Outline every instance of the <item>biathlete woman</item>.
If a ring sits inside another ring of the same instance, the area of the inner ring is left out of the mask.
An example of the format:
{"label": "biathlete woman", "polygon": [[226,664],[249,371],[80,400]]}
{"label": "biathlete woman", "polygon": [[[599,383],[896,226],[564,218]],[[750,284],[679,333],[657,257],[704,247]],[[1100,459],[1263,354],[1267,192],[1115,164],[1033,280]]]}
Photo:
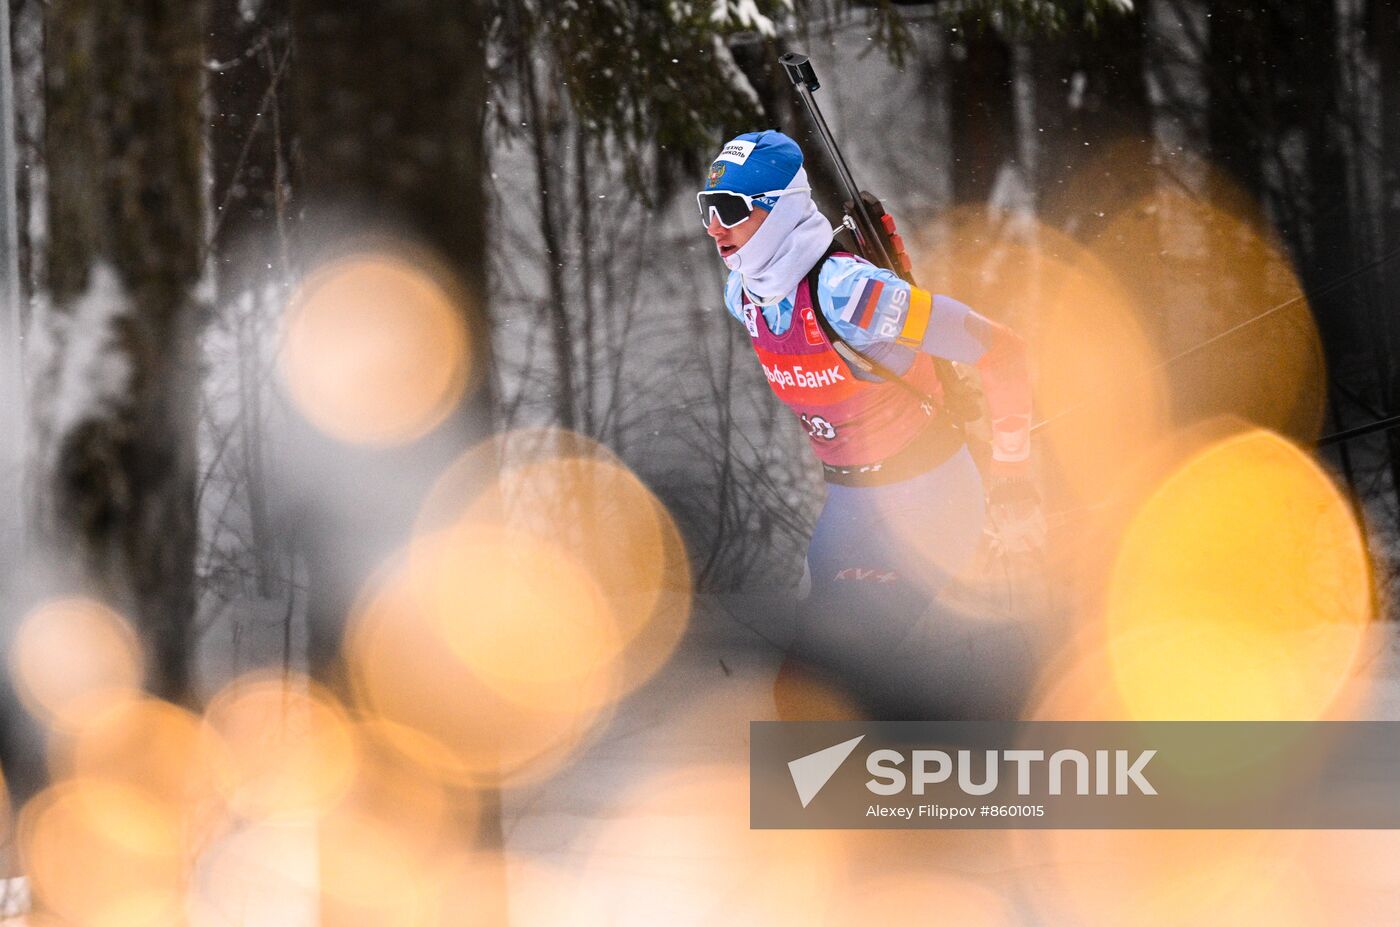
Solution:
{"label": "biathlete woman", "polygon": [[[723,145],[697,198],[703,222],[729,272],[725,293],[726,309],[745,329],[772,390],[800,422],[823,469],[828,493],[806,554],[811,589],[798,610],[798,635],[793,655],[807,671],[832,676],[870,710],[896,716],[934,698],[941,680],[927,678],[926,655],[910,643],[932,600],[976,552],[989,515],[987,486],[955,420],[942,406],[943,390],[933,357],[976,366],[990,414],[993,435],[986,471],[995,528],[1026,537],[1043,530],[1043,518],[1029,488],[1031,399],[1024,344],[1016,334],[953,299],[911,286],[895,274],[833,247],[833,226],[814,205],[799,146],[780,131],[743,134]],[[854,369],[835,351],[834,334],[904,382]]]}

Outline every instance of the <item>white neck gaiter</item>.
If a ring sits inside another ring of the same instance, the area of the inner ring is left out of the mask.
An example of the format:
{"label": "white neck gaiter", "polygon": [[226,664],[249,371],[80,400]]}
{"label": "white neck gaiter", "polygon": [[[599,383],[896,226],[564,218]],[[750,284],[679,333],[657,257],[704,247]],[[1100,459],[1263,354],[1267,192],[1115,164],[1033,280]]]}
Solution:
{"label": "white neck gaiter", "polygon": [[[817,209],[808,190],[782,194],[761,227],[745,245],[723,260],[729,269],[740,273],[750,300],[759,305],[773,305],[789,295],[831,244],[833,228]],[[805,169],[800,167],[786,189],[808,186]]]}

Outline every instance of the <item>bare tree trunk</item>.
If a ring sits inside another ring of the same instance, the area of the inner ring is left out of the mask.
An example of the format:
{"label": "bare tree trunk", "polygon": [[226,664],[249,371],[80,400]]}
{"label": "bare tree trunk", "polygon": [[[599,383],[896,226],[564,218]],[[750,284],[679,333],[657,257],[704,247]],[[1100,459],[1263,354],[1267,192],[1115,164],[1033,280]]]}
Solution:
{"label": "bare tree trunk", "polygon": [[[484,374],[491,364],[486,316],[486,223],[484,125],[486,82],[484,6],[480,0],[390,0],[376,5],[374,15],[350,15],[340,0],[293,0],[291,21],[296,51],[288,78],[295,119],[298,259],[308,267],[358,241],[381,239],[429,248],[454,272],[463,286],[477,369]],[[318,675],[332,676],[343,622],[358,585],[407,536],[413,512],[401,506],[367,504],[383,497],[384,478],[404,483],[405,458],[445,465],[451,455],[490,430],[491,396],[481,387],[446,424],[404,452],[355,450],[307,435],[306,440],[327,471],[312,477],[336,498],[326,499],[303,522],[308,546],[310,659]]]}
{"label": "bare tree trunk", "polygon": [[212,247],[219,304],[226,305],[239,291],[268,279],[277,268],[278,253],[276,232],[278,144],[273,121],[286,119],[287,101],[283,89],[288,49],[287,0],[264,0],[251,18],[244,12],[249,8],[243,0],[211,0],[209,57],[214,61],[210,82],[212,105],[210,138],[216,232]]}
{"label": "bare tree trunk", "polygon": [[36,0],[10,0],[11,53],[16,95],[16,115],[15,128],[19,169],[16,179],[16,194],[18,218],[18,252],[22,306],[28,306],[35,289],[34,282],[36,274],[35,245],[28,234],[30,219],[33,212],[35,162],[42,158],[41,128],[37,123],[42,114],[42,100],[39,92],[42,88],[43,52],[43,9]]}
{"label": "bare tree trunk", "polygon": [[1207,132],[1213,165],[1225,171],[1257,203],[1264,195],[1264,163],[1266,154],[1276,150],[1277,126],[1273,122],[1269,94],[1269,75],[1278,62],[1263,26],[1264,12],[1247,4],[1230,4],[1211,9],[1206,57],[1206,68],[1210,94],[1207,115]]}
{"label": "bare tree trunk", "polygon": [[[290,78],[297,133],[298,255],[308,268],[368,236],[430,249],[454,273],[465,294],[464,312],[471,332],[478,387],[449,420],[409,448],[385,451],[355,449],[305,435],[305,448],[318,463],[309,478],[330,497],[318,497],[302,521],[308,580],[309,651],[314,673],[334,686],[341,682],[338,655],[340,631],[356,594],[382,560],[409,539],[419,499],[450,459],[490,432],[492,367],[487,322],[487,218],[485,127],[487,80],[485,0],[381,0],[370,10],[353,10],[340,0],[292,0],[292,30],[296,49]],[[474,844],[499,849],[503,844],[497,794],[483,790]],[[468,838],[466,822],[457,828]]]}
{"label": "bare tree trunk", "polygon": [[[20,391],[27,389],[21,338],[28,316],[33,248],[27,233],[32,197],[30,162],[36,150],[36,111],[41,109],[35,91],[43,87],[35,72],[41,68],[42,52],[35,23],[43,16],[38,8],[25,9],[23,0],[10,4],[11,41],[5,45],[11,56],[17,117],[11,127],[16,137],[19,169],[14,176],[16,203],[17,284],[11,291],[19,301],[0,307],[0,378],[4,383],[5,409],[0,412],[0,435],[10,446],[0,451],[0,483],[9,497],[0,501],[0,608],[0,627],[8,634],[13,630],[10,624],[23,607],[20,593],[28,535],[24,500],[29,482],[26,470],[28,397]],[[0,800],[8,800],[10,808],[19,808],[45,785],[46,773],[42,747],[44,737],[38,724],[23,707],[9,678],[0,681],[0,765],[3,769],[4,790],[0,790]],[[0,841],[0,877],[21,875],[22,866],[13,836]]]}
{"label": "bare tree trunk", "polygon": [[[595,247],[592,194],[588,162],[589,138],[576,124],[573,139],[579,250],[578,255],[580,274],[579,284],[581,317],[580,334],[583,387],[580,403],[582,425],[588,435],[599,439],[600,378],[598,360],[600,352],[606,352],[608,346],[598,344],[598,305],[595,296],[594,266],[599,250]],[[616,384],[610,390],[616,393]]]}
{"label": "bare tree trunk", "polygon": [[1043,218],[1088,240],[1120,210],[1154,189],[1156,178],[1150,166],[1153,134],[1151,113],[1146,86],[1147,25],[1150,13],[1145,0],[1138,0],[1131,11],[1104,18],[1091,34],[1082,27],[1060,36],[1039,40],[1033,50],[1033,72],[1036,78],[1035,121],[1043,147],[1039,158],[1036,185]]}
{"label": "bare tree trunk", "polygon": [[1333,285],[1358,263],[1348,185],[1348,168],[1337,107],[1340,96],[1339,14],[1334,3],[1300,4],[1286,29],[1293,39],[1292,60],[1296,63],[1299,117],[1307,154],[1306,174],[1308,234],[1300,237],[1307,258],[1301,272],[1323,335],[1332,338],[1335,348],[1349,351],[1364,348],[1370,339],[1358,324],[1360,315],[1350,309],[1363,281],[1339,288]]}
{"label": "bare tree trunk", "polygon": [[[1370,0],[1368,27],[1377,58],[1381,98],[1379,109],[1381,116],[1381,176],[1380,180],[1381,242],[1379,250],[1383,256],[1400,249],[1400,0]],[[1382,301],[1375,308],[1375,318],[1381,321],[1384,340],[1382,351],[1388,361],[1389,378],[1382,388],[1383,410],[1387,412],[1400,408],[1400,322],[1394,317],[1400,305],[1400,256],[1395,256],[1380,267],[1380,285],[1374,290]],[[1400,430],[1391,430],[1387,434],[1392,491],[1400,501]]]}
{"label": "bare tree trunk", "polygon": [[[91,588],[126,609],[141,630],[153,656],[152,688],[165,697],[187,696],[187,659],[194,608],[195,492],[195,298],[203,227],[201,118],[203,5],[195,0],[159,3],[139,0],[53,0],[48,11],[47,147],[49,151],[50,279],[55,320],[67,331],[66,343],[55,353],[53,374],[75,392],[53,398],[61,417],[49,423],[50,470],[44,489],[47,534]],[[87,369],[76,368],[94,356],[102,358]],[[100,340],[95,355],[85,348]]]}
{"label": "bare tree trunk", "polygon": [[[1372,34],[1378,57],[1382,100],[1380,105],[1382,150],[1381,204],[1384,239],[1383,254],[1400,247],[1400,0],[1372,0]],[[1386,292],[1393,300],[1400,296],[1400,260],[1394,260],[1385,265]],[[1392,399],[1400,406],[1400,383],[1395,383]],[[1391,345],[1392,356],[1400,356],[1400,341]],[[1400,326],[1394,329],[1400,337]]]}
{"label": "bare tree trunk", "polygon": [[[297,48],[295,99],[306,228],[322,234],[339,219],[354,218],[358,231],[405,232],[443,254],[476,298],[485,294],[486,223],[484,125],[486,107],[485,4],[480,0],[383,0],[371,15],[354,15],[337,0],[292,0],[293,25]],[[317,238],[303,235],[303,247],[316,250]]]}
{"label": "bare tree trunk", "polygon": [[24,546],[23,490],[25,448],[27,444],[26,390],[21,347],[24,315],[21,298],[23,278],[19,258],[20,187],[15,140],[17,133],[15,104],[16,88],[13,60],[11,18],[8,0],[0,0],[0,55],[0,128],[5,133],[0,139],[0,395],[7,397],[0,410],[0,519],[0,586],[8,585],[10,566]]}
{"label": "bare tree trunk", "polygon": [[211,247],[217,311],[229,313],[246,304],[250,310],[235,322],[239,334],[238,379],[240,406],[236,423],[239,472],[247,499],[250,554],[256,594],[264,598],[273,594],[278,551],[283,547],[270,514],[265,458],[266,400],[271,371],[264,336],[269,313],[269,286],[278,293],[289,283],[292,272],[285,246],[286,151],[282,132],[289,115],[284,87],[290,56],[287,0],[266,0],[253,11],[241,0],[211,0],[210,37],[212,118],[210,134],[214,231]]}
{"label": "bare tree trunk", "polygon": [[548,293],[545,313],[548,320],[554,362],[553,399],[555,421],[562,428],[574,430],[578,424],[573,332],[570,319],[569,300],[566,292],[563,241],[566,233],[562,216],[564,187],[553,183],[552,156],[562,148],[563,122],[558,101],[541,96],[535,61],[525,60],[520,69],[524,87],[526,118],[529,124],[539,209],[539,228],[543,246]]}
{"label": "bare tree trunk", "polygon": [[1010,46],[993,28],[979,24],[958,29],[951,35],[949,46],[951,141],[953,147],[952,191],[954,203],[976,203],[988,200],[1002,164],[1016,161],[1016,138],[1012,55]]}
{"label": "bare tree trunk", "polygon": [[[1336,4],[1320,3],[1280,8],[1280,33],[1290,38],[1288,69],[1297,86],[1291,101],[1305,150],[1303,223],[1285,230],[1299,259],[1299,276],[1318,326],[1335,385],[1332,412],[1335,423],[1341,424],[1335,393],[1347,388],[1357,394],[1371,393],[1373,384],[1382,395],[1386,384],[1370,382],[1342,382],[1340,371],[1348,370],[1352,358],[1366,358],[1373,366],[1364,378],[1379,377],[1386,364],[1376,340],[1379,333],[1370,329],[1358,307],[1364,304],[1364,280],[1341,281],[1358,262],[1347,157],[1337,108],[1340,98],[1340,17]],[[1344,471],[1359,517],[1364,502],[1348,457],[1350,449],[1342,448]]]}

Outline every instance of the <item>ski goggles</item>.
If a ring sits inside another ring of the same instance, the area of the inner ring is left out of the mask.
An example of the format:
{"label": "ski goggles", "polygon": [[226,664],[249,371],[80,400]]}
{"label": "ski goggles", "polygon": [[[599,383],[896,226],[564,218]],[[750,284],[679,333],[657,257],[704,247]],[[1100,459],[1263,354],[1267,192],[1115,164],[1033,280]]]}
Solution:
{"label": "ski goggles", "polygon": [[703,225],[708,228],[712,218],[717,218],[723,228],[727,229],[736,227],[751,217],[754,207],[754,200],[771,197],[777,197],[786,193],[803,192],[810,192],[810,187],[802,186],[752,195],[743,194],[731,191],[702,191],[697,194],[697,201]]}

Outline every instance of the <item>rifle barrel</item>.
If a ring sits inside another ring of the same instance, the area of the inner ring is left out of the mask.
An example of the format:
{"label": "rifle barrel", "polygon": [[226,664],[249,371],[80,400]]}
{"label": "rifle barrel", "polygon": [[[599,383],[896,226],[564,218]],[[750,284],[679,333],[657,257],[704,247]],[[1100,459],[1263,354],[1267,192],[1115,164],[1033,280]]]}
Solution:
{"label": "rifle barrel", "polygon": [[843,183],[846,187],[862,225],[861,233],[867,240],[867,246],[877,250],[882,265],[892,269],[896,266],[886,250],[873,220],[866,208],[859,189],[826,121],[815,101],[813,92],[806,83],[799,82],[794,78],[795,88],[802,99],[817,128],[828,151],[831,155]]}

